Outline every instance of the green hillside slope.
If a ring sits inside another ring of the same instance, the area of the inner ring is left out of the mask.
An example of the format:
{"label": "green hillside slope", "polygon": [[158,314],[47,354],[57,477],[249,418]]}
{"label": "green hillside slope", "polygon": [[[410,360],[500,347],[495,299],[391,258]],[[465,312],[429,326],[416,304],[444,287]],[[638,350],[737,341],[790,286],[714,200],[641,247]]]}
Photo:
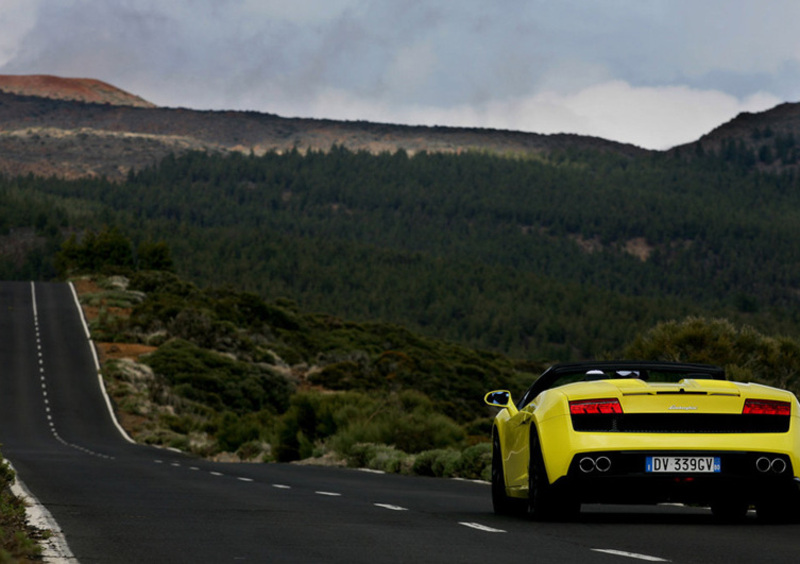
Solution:
{"label": "green hillside slope", "polygon": [[[695,313],[724,316],[770,331],[796,334],[800,272],[800,192],[793,174],[770,175],[732,159],[712,155],[688,161],[662,155],[637,160],[613,155],[565,153],[547,160],[513,159],[480,154],[448,155],[367,154],[335,149],[328,153],[213,156],[199,153],[169,159],[118,184],[99,180],[64,181],[26,178],[3,180],[5,198],[18,206],[30,206],[16,215],[55,241],[71,229],[117,224],[135,240],[162,239],[173,249],[177,272],[200,285],[230,285],[266,296],[285,296],[308,308],[356,320],[374,320],[397,323],[425,334],[535,360],[586,358],[617,348],[656,322]],[[47,250],[39,246],[39,253],[15,270],[52,273]]]}

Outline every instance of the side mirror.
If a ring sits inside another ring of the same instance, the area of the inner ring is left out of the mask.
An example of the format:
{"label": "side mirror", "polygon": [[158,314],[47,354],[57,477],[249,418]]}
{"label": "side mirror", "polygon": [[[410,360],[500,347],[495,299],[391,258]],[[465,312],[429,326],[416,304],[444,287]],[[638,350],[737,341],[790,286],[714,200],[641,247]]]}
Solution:
{"label": "side mirror", "polygon": [[496,407],[506,408],[512,405],[510,392],[506,390],[498,390],[487,393],[484,399],[488,405]]}

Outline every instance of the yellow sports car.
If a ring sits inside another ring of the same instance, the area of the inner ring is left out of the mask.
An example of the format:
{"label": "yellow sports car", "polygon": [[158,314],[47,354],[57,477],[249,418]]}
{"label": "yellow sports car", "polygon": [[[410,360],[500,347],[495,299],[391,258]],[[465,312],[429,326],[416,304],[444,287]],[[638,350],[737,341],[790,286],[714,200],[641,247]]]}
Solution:
{"label": "yellow sports car", "polygon": [[715,516],[729,521],[743,518],[751,505],[755,505],[759,517],[770,520],[788,520],[800,513],[800,406],[793,393],[757,384],[727,381],[723,369],[709,365],[663,362],[605,361],[554,365],[543,373],[516,403],[506,389],[487,393],[485,402],[500,409],[493,426],[492,495],[495,513],[526,513],[537,519],[568,518],[579,512],[581,503],[625,503],[650,504],[671,501],[709,505]]}

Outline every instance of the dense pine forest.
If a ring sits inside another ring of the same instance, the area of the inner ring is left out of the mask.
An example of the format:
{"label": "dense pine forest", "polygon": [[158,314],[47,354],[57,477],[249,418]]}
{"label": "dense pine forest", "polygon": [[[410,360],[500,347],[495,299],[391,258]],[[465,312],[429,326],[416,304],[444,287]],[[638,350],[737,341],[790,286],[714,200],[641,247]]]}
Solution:
{"label": "dense pine forest", "polygon": [[53,256],[62,245],[113,226],[137,243],[163,241],[172,251],[176,272],[200,286],[237,288],[271,299],[290,299],[307,311],[320,311],[354,320],[396,323],[426,335],[534,361],[582,359],[617,353],[623,345],[661,321],[699,315],[722,317],[772,333],[798,335],[800,278],[800,187],[794,175],[765,173],[763,165],[794,146],[785,139],[776,139],[772,153],[753,155],[732,145],[719,154],[653,154],[639,159],[610,154],[565,152],[539,159],[468,153],[459,155],[388,153],[377,155],[334,148],[328,152],[245,155],[192,154],[170,158],[127,176],[127,181],[42,179],[30,176],[0,180],[1,275],[5,278],[52,278],[65,274]]}

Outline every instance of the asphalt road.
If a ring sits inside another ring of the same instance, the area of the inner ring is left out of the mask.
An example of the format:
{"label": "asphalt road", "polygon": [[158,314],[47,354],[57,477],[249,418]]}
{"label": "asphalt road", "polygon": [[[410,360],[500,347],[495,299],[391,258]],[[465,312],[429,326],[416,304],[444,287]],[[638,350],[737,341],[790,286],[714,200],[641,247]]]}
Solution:
{"label": "asphalt road", "polygon": [[576,523],[538,523],[492,514],[487,484],[463,481],[395,476],[360,471],[278,464],[215,464],[173,452],[131,444],[122,437],[110,416],[98,382],[92,353],[69,285],[60,284],[0,283],[0,448],[30,490],[57,520],[76,559],[82,563],[215,562],[408,562],[484,563],[494,561],[613,563],[656,561],[717,563],[794,562],[800,560],[800,525],[764,525],[751,517],[743,524],[728,526],[716,524],[706,509],[666,506],[644,508],[587,506]]}

